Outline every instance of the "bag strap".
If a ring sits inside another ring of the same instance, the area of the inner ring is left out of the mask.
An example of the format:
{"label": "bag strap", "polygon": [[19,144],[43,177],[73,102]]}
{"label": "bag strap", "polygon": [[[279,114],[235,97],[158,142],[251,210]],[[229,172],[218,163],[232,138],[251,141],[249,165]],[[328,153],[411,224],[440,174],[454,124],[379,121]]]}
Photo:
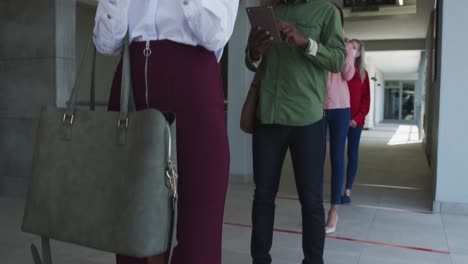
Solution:
{"label": "bag strap", "polygon": [[129,96],[132,83],[131,81],[130,60],[129,41],[129,37],[128,32],[124,39],[124,43],[122,59],[123,60],[122,67],[121,93],[120,104],[120,113],[118,123],[124,122],[128,123],[128,118]]}
{"label": "bag strap", "polygon": [[[108,105],[107,101],[96,101],[96,75],[97,55],[97,51],[95,47],[92,49],[91,68],[90,90],[89,97],[89,101],[79,101],[77,98],[76,105],[81,106],[88,106],[91,111],[95,111],[97,106],[106,106]],[[129,97],[129,104],[128,109],[130,113],[136,111],[135,100],[134,102],[133,90],[130,86]],[[87,48],[85,53],[80,64],[80,69],[83,68],[82,64],[88,54],[89,47]],[[77,82],[80,81],[78,77]]]}
{"label": "bag strap", "polygon": [[172,158],[172,137],[171,130],[169,124],[166,124],[165,134],[166,140],[164,141],[168,144],[167,149],[167,161],[166,174],[168,182],[172,192],[171,194],[172,202],[171,207],[172,220],[170,233],[170,237],[168,251],[168,264],[170,264],[172,260],[174,250],[177,245],[177,233],[178,205],[178,175],[173,163]]}
{"label": "bag strap", "polygon": [[[89,102],[90,110],[95,110],[96,101],[95,100],[95,82],[96,54],[96,50],[93,44],[93,38],[90,38],[87,45],[84,53],[81,59],[75,81],[68,101],[67,102],[67,108],[74,112],[77,102],[77,95],[80,85],[82,77],[82,71],[86,68],[84,65],[90,53],[91,55],[91,61],[92,63],[91,68],[90,91],[90,100]],[[93,47],[91,53],[90,51],[91,47]]]}
{"label": "bag strap", "polygon": [[[90,90],[90,109],[94,110],[96,105],[95,98],[95,74],[96,54],[96,50],[93,43],[93,38],[90,38],[90,40],[85,51],[85,54],[80,64],[76,80],[72,89],[67,105],[67,106],[63,120],[72,126],[77,103],[77,95],[82,74],[83,69],[85,69],[84,62],[92,47],[93,48],[92,55],[92,70]],[[130,91],[132,88],[130,64],[129,36],[127,31],[124,41],[122,59],[123,61],[122,68],[121,96],[119,117],[117,121],[118,128],[128,128],[128,115],[129,109]],[[123,140],[119,140],[124,144]],[[131,108],[134,108],[133,103]]]}
{"label": "bag strap", "polygon": [[174,196],[172,200],[172,221],[170,238],[169,251],[168,264],[171,264],[175,247],[177,246],[177,229],[178,211],[177,207],[178,201],[178,197]]}
{"label": "bag strap", "polygon": [[51,250],[49,238],[43,237],[41,237],[42,257],[39,254],[37,247],[33,244],[31,246],[31,250],[33,257],[34,264],[52,264]]}
{"label": "bag strap", "polygon": [[93,48],[92,57],[92,66],[91,68],[92,72],[91,76],[90,93],[90,110],[93,111],[94,111],[96,106],[95,93],[95,86],[96,64],[97,58],[96,54],[97,52],[95,47]]}

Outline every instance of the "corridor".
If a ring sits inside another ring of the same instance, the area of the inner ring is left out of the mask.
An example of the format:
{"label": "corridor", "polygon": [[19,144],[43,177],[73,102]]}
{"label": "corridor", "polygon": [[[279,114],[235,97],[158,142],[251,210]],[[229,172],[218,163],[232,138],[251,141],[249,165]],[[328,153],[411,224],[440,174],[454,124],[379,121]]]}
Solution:
{"label": "corridor", "polygon": [[[421,144],[417,140],[417,131],[414,126],[382,124],[371,131],[365,131],[363,135],[360,169],[353,195],[353,205],[342,207],[337,232],[326,239],[325,264],[468,264],[468,244],[464,243],[468,234],[468,219],[463,216],[434,214],[430,213],[432,185],[430,174]],[[232,183],[229,189],[225,212],[223,264],[231,264],[250,263],[249,251],[250,243],[250,214],[253,191],[252,185]],[[278,196],[273,251],[274,264],[292,264],[301,262],[301,225],[300,208],[291,178],[284,174],[281,191]],[[15,264],[32,263],[28,245],[31,241],[40,242],[36,237],[20,232],[20,228],[23,206],[23,200],[11,198],[1,198],[0,203],[1,216],[0,225],[0,255],[2,264]],[[55,263],[72,264],[113,264],[113,255],[54,241],[52,245]],[[326,201],[329,193],[328,176],[324,187]],[[287,162],[284,171],[289,171]]]}
{"label": "corridor", "polygon": [[[418,264],[463,264],[468,263],[468,245],[463,242],[468,233],[468,218],[461,216],[432,214],[432,178],[423,150],[422,144],[419,140],[417,127],[409,125],[380,124],[370,131],[364,131],[361,146],[360,167],[352,197],[352,204],[341,207],[337,232],[327,237],[325,251],[325,264]],[[301,217],[290,163],[286,161],[283,171],[282,183],[277,202],[274,243],[272,254],[275,264],[300,263],[302,254],[301,249]],[[249,263],[250,215],[251,201],[253,194],[253,188],[242,185],[231,185],[227,204],[224,252],[224,264]],[[324,192],[324,199],[329,201],[330,184],[329,163],[327,159]],[[328,202],[325,209],[327,213],[329,206]]]}

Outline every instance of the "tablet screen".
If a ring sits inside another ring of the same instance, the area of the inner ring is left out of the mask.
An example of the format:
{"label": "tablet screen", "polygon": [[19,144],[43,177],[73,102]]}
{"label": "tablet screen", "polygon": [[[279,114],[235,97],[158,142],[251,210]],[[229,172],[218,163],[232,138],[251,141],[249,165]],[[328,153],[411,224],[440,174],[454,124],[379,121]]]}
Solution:
{"label": "tablet screen", "polygon": [[246,8],[247,12],[252,28],[260,27],[265,30],[269,31],[273,38],[273,43],[281,43],[282,41],[281,35],[279,30],[277,26],[277,23],[272,6],[263,6],[261,7],[252,7]]}

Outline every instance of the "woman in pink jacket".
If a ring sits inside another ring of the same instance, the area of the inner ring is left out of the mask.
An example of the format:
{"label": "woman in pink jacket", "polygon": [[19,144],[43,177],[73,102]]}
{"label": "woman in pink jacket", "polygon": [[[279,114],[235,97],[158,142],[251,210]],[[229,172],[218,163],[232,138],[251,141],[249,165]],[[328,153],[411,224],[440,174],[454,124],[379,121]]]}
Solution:
{"label": "woman in pink jacket", "polygon": [[[353,52],[353,47],[351,43],[347,43],[346,48],[347,48],[346,59],[341,73],[329,73],[329,75],[324,106],[330,145],[331,174],[331,206],[325,228],[327,234],[335,232],[338,220],[339,205],[341,204],[341,197],[345,171],[345,146],[348,133],[350,114],[350,96],[347,83],[355,74],[355,52]],[[342,24],[344,22],[342,14]]]}

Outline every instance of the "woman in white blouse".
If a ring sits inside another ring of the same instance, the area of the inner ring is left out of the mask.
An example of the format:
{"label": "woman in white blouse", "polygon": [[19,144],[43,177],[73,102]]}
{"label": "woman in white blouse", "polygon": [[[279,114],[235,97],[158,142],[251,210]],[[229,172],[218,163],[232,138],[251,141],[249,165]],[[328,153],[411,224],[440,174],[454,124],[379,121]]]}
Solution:
{"label": "woman in white blouse", "polygon": [[[224,99],[218,63],[224,48],[232,33],[239,4],[239,0],[100,0],[97,11],[94,32],[94,41],[98,52],[109,55],[117,55],[121,53],[125,37],[128,31],[131,44],[130,49],[134,98],[137,110],[151,107],[163,111],[174,111],[177,116],[177,148],[179,179],[179,200],[178,243],[172,260],[173,264],[221,264],[222,223],[229,168],[229,151],[224,110]],[[119,110],[121,70],[118,66],[114,79],[109,102],[109,110],[114,111]],[[117,256],[117,264],[148,263],[148,259],[139,259],[129,256]],[[164,256],[150,258],[150,263],[165,263]]]}

